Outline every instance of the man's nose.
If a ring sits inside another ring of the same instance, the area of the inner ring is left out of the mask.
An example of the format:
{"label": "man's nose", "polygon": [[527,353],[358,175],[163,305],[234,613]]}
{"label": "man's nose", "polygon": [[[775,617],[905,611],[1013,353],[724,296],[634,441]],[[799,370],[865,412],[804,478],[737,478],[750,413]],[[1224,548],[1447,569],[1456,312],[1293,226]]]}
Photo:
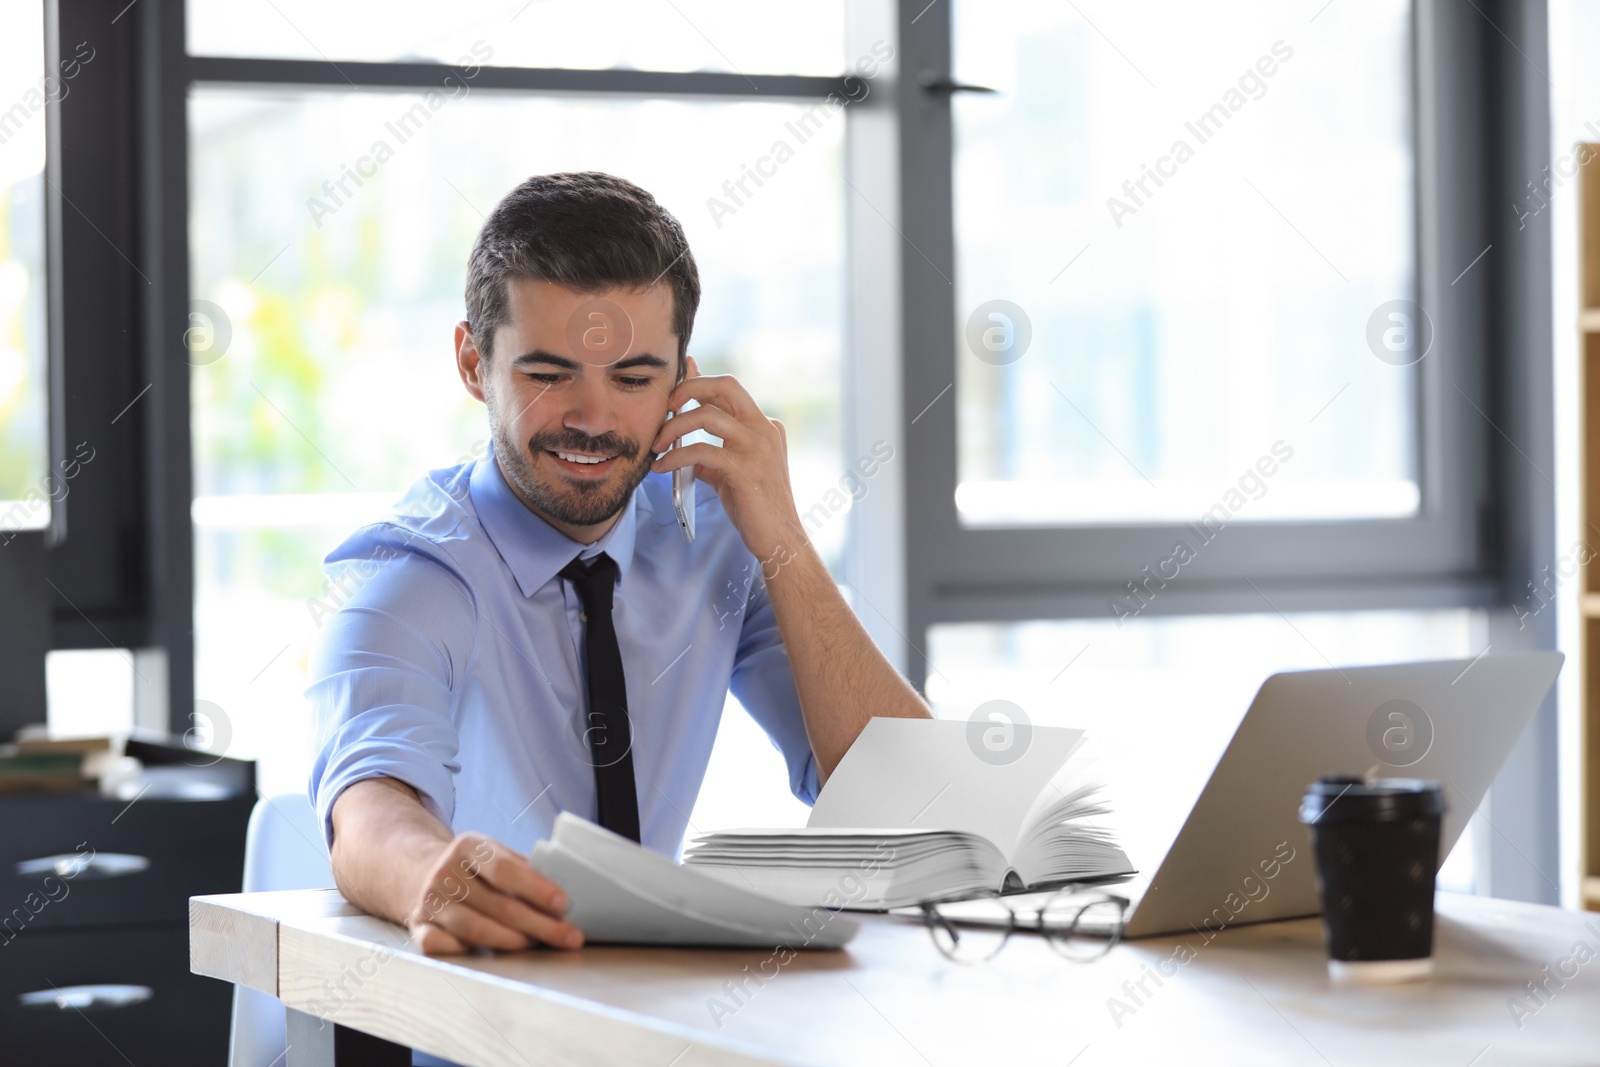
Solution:
{"label": "man's nose", "polygon": [[567,393],[569,403],[563,418],[564,428],[577,430],[591,436],[599,436],[615,429],[617,424],[603,377],[598,375],[585,375],[576,388]]}

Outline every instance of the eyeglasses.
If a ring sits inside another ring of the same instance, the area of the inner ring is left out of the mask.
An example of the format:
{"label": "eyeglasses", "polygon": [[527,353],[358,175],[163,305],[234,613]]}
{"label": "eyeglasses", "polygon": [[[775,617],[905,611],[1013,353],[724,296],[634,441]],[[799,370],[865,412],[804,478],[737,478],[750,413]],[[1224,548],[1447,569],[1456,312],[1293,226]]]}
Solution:
{"label": "eyeglasses", "polygon": [[935,945],[946,958],[961,964],[983,963],[997,956],[1015,930],[1037,930],[1056,953],[1073,962],[1090,962],[1105,956],[1121,939],[1130,902],[1126,897],[1104,892],[1067,888],[1050,895],[1042,905],[993,897],[920,905],[924,921]]}

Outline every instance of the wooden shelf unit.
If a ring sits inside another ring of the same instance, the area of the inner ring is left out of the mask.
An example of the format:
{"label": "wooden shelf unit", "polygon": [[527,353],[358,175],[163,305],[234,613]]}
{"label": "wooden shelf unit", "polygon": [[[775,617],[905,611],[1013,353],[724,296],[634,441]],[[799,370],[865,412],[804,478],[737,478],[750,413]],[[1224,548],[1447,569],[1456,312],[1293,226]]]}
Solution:
{"label": "wooden shelf unit", "polygon": [[1579,315],[1581,474],[1580,543],[1589,547],[1589,562],[1583,567],[1581,654],[1582,720],[1581,727],[1582,777],[1582,907],[1600,912],[1600,144],[1580,145],[1576,157],[1581,161],[1578,186]]}

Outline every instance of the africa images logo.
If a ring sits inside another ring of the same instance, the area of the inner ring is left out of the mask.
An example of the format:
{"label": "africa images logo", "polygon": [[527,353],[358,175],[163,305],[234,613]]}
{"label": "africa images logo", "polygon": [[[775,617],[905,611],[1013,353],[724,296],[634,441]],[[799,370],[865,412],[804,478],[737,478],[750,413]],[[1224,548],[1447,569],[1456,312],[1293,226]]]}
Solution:
{"label": "africa images logo", "polygon": [[998,767],[1018,762],[1031,746],[1032,728],[1030,720],[1021,707],[1007,700],[997,699],[985,702],[972,712],[967,725],[967,740],[969,748],[981,761]]}
{"label": "africa images logo", "polygon": [[1420,706],[1408,700],[1394,699],[1379,705],[1368,718],[1366,736],[1370,750],[1379,760],[1392,767],[1399,768],[1410,767],[1424,758],[1431,749],[1434,738],[1434,729],[1430,718]]}

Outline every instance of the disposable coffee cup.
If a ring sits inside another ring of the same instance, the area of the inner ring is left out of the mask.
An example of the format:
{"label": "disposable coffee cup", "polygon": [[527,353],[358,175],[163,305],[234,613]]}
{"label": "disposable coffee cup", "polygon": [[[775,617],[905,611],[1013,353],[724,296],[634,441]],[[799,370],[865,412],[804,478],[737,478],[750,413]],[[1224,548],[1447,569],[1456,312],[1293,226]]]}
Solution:
{"label": "disposable coffee cup", "polygon": [[1421,980],[1432,975],[1435,876],[1438,866],[1442,816],[1447,806],[1437,782],[1414,779],[1365,779],[1353,776],[1330,776],[1310,784],[1300,807],[1300,820],[1310,827],[1331,977],[1338,982],[1381,983]]}

